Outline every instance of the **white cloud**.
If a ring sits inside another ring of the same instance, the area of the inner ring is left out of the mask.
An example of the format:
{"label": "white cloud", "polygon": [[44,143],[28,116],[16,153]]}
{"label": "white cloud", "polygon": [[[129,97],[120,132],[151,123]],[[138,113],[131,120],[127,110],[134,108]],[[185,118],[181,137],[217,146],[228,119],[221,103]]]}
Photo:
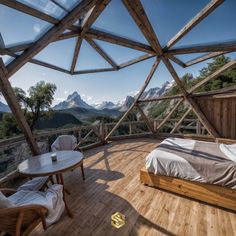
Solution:
{"label": "white cloud", "polygon": [[68,92],[69,91],[64,91],[64,94],[67,94]]}
{"label": "white cloud", "polygon": [[81,96],[83,100],[87,101],[88,102],[92,101],[93,99],[93,97],[88,95],[82,94]]}
{"label": "white cloud", "polygon": [[41,28],[40,24],[37,23],[33,25],[33,31],[37,34],[41,32]]}
{"label": "white cloud", "polygon": [[66,99],[64,98],[55,98],[56,101],[64,101]]}

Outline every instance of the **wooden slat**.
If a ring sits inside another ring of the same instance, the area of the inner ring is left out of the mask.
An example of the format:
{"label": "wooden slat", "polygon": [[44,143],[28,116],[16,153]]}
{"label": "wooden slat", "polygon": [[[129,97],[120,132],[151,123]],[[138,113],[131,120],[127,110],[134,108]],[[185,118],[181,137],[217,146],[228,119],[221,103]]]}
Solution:
{"label": "wooden slat", "polygon": [[17,58],[7,66],[8,74],[9,78],[11,76],[17,71],[34,56],[44,48],[51,42],[61,34],[63,33],[67,26],[72,24],[72,23],[82,15],[87,12],[90,8],[94,6],[96,0],[88,0],[86,1],[84,0],[78,4],[75,8],[62,19],[59,23],[49,30],[37,41],[28,49],[26,50]]}
{"label": "wooden slat", "polygon": [[114,35],[114,34],[107,33],[100,30],[93,29],[89,29],[86,33],[85,35],[88,37],[99,40],[105,41],[110,43],[119,45],[141,51],[152,54],[156,54],[151,47],[142,43],[137,42],[129,39]]}
{"label": "wooden slat", "polygon": [[147,117],[138,103],[135,104],[139,111],[141,115],[141,117],[142,117],[144,121],[147,125],[150,131],[154,134],[155,132],[153,126],[150,122],[148,118]]}
{"label": "wooden slat", "polygon": [[183,68],[185,68],[187,65],[182,61],[178,58],[172,55],[168,57],[170,58],[168,59],[170,59],[177,64]]}
{"label": "wooden slat", "polygon": [[12,112],[18,124],[22,131],[25,136],[26,140],[33,155],[35,155],[39,154],[39,150],[33,135],[28,124],[24,115],[21,110],[18,100],[14,92],[8,79],[7,71],[1,58],[0,59],[0,89]]}
{"label": "wooden slat", "polygon": [[82,42],[83,39],[79,36],[77,39],[74,51],[72,62],[70,70],[70,73],[73,74],[75,69],[78,58],[79,53]]}
{"label": "wooden slat", "polygon": [[175,125],[173,129],[171,130],[170,134],[174,133],[176,131],[183,121],[192,110],[191,106],[184,114],[181,118]]}
{"label": "wooden slat", "polygon": [[140,0],[122,0],[129,13],[132,17],[136,23],[139,28],[142,32],[146,39],[154,50],[160,55],[162,54],[162,49],[160,44],[158,40],[150,22],[147,16]]}
{"label": "wooden slat", "polygon": [[173,38],[171,38],[165,47],[167,49],[171,47],[175,44],[185,35],[194,27],[210,14],[212,12],[220,5],[225,1],[223,0],[211,0],[200,12],[183,27]]}
{"label": "wooden slat", "polygon": [[138,101],[138,103],[146,103],[159,101],[164,100],[169,100],[183,98],[183,95],[174,95],[168,96],[164,95],[156,98],[141,100]]}
{"label": "wooden slat", "polygon": [[160,62],[160,58],[157,58],[152,67],[149,73],[149,74],[146,79],[135,100],[131,106],[129,108],[123,115],[110,132],[105,138],[105,140],[106,142],[109,138],[119,126],[121,123],[127,116],[134,107],[142,95],[144,91],[148,85],[152,78]]}
{"label": "wooden slat", "polygon": [[185,63],[186,66],[188,66],[186,67],[191,66],[198,63],[205,61],[209,59],[211,59],[218,56],[222,55],[226,53],[227,53],[229,52],[222,51],[220,52],[207,53],[207,54],[196,58]]}
{"label": "wooden slat", "polygon": [[118,66],[121,70],[122,69],[129,66],[145,60],[149,59],[154,57],[154,55],[146,54],[144,55],[134,59],[121,64]]}
{"label": "wooden slat", "polygon": [[232,42],[227,42],[211,44],[206,44],[193,46],[189,46],[178,48],[176,48],[168,50],[164,50],[164,54],[167,55],[174,55],[183,54],[198,53],[211,52],[230,51],[236,51],[236,41],[230,41]]}
{"label": "wooden slat", "polygon": [[101,55],[113,68],[117,68],[117,65],[109,55],[96,43],[91,39],[87,38],[86,37],[86,41]]}
{"label": "wooden slat", "polygon": [[188,93],[192,93],[193,92],[200,87],[211,80],[216,78],[227,70],[230,69],[234,68],[236,65],[236,59],[233,60],[229,62],[219,69],[204,79],[202,80],[197,84],[188,90]]}
{"label": "wooden slat", "polygon": [[161,123],[157,126],[156,131],[157,131],[169,120],[172,115],[177,109],[183,101],[183,99],[180,99],[175,105],[170,112],[169,111],[166,117],[165,117]]}
{"label": "wooden slat", "polygon": [[107,72],[115,71],[118,69],[110,68],[104,68],[102,69],[92,69],[84,70],[76,71],[73,73],[74,75],[79,74],[87,74],[92,73]]}

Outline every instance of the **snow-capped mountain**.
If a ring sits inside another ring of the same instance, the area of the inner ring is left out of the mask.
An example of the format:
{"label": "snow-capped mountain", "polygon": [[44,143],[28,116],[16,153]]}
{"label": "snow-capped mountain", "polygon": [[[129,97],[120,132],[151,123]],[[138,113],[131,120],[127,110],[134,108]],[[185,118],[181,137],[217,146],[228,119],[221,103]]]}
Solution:
{"label": "snow-capped mountain", "polygon": [[93,107],[98,110],[107,109],[116,109],[116,106],[113,102],[109,101],[102,101],[104,102],[92,104]]}
{"label": "snow-capped mountain", "polygon": [[62,110],[66,109],[79,107],[80,108],[90,109],[94,109],[94,108],[86,103],[76,91],[75,92],[68,96],[66,100],[62,102],[61,102],[53,107],[54,110]]}
{"label": "snow-capped mountain", "polygon": [[9,106],[1,102],[0,103],[0,112],[10,112],[10,110]]}
{"label": "snow-capped mountain", "polygon": [[135,98],[131,96],[127,96],[125,100],[121,106],[117,107],[118,110],[122,112],[125,112],[127,109],[128,111],[128,109],[133,103],[135,99]]}

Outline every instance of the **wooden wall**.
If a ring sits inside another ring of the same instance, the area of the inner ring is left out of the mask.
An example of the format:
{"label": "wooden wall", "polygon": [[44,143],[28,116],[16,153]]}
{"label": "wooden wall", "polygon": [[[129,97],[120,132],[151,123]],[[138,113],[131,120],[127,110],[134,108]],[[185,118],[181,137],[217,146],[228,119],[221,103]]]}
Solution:
{"label": "wooden wall", "polygon": [[195,99],[196,101],[199,105],[201,109],[205,114],[208,118],[211,123],[215,128],[221,137],[225,138],[236,139],[236,97],[223,98],[209,97],[198,97],[200,98]]}

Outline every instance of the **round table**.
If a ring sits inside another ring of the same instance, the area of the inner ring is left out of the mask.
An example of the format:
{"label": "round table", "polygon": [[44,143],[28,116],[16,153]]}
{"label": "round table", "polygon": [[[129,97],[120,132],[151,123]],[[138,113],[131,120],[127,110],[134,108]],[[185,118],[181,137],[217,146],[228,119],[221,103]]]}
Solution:
{"label": "round table", "polygon": [[[55,175],[57,179],[57,183],[62,184],[63,186],[63,191],[66,191],[69,195],[69,191],[65,188],[64,183],[64,181],[62,173],[67,171],[74,170],[76,167],[81,166],[82,173],[84,179],[83,166],[83,155],[81,152],[75,151],[58,151],[58,152],[51,152],[35,156],[28,159],[24,161],[18,165],[18,170],[20,174],[30,177],[33,177],[48,176],[52,178]],[[66,209],[70,217],[71,216],[72,218],[72,214],[66,202],[65,196],[64,192],[63,195]],[[57,157],[57,161],[52,161],[51,156],[54,153],[56,153]]]}

